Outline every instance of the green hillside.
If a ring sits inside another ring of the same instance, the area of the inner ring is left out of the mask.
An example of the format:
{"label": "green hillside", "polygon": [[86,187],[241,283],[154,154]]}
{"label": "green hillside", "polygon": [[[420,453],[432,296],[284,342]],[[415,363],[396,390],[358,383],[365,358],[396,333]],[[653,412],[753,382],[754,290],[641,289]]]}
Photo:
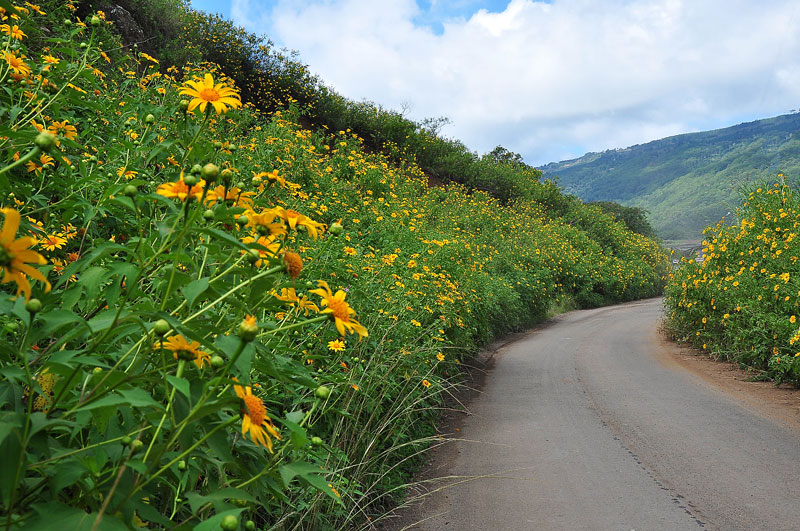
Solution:
{"label": "green hillside", "polygon": [[740,187],[745,182],[760,179],[774,180],[780,172],[791,178],[800,172],[800,114],[790,114],[711,131],[679,135],[627,148],[587,154],[577,159],[548,164],[540,169],[549,177],[557,177],[564,189],[586,201],[613,201],[644,208],[649,212],[652,225],[661,237],[667,239],[696,238],[706,226],[735,211]]}

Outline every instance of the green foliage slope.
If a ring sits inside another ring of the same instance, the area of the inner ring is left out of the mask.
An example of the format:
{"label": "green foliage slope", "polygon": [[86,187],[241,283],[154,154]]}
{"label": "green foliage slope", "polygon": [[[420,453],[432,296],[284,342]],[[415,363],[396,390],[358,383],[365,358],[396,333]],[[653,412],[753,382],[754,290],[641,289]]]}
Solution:
{"label": "green foliage slope", "polygon": [[649,212],[651,223],[660,237],[667,239],[698,238],[703,228],[735,210],[738,203],[738,191],[745,182],[752,180],[770,179],[780,173],[790,176],[800,174],[800,114],[791,114],[742,124],[718,130],[680,135],[626,148],[588,154],[577,159],[549,164],[540,168],[546,176],[555,177],[565,189],[587,201],[615,201],[644,208]]}

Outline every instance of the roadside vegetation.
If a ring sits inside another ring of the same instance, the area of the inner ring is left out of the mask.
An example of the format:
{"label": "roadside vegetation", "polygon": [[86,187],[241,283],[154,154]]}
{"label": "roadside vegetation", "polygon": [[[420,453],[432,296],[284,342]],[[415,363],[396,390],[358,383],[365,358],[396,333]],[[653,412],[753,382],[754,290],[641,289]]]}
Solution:
{"label": "roadside vegetation", "polygon": [[703,263],[683,259],[679,268],[671,276],[665,292],[668,315],[667,326],[674,337],[686,341],[716,357],[761,370],[764,377],[780,382],[800,383],[800,274],[798,236],[800,229],[800,201],[796,184],[789,185],[780,174],[779,183],[755,185],[745,196],[744,204],[737,212],[738,223],[732,225],[722,222],[705,230],[702,253]]}
{"label": "roadside vegetation", "polygon": [[[163,54],[195,53],[194,61],[172,61],[122,43],[106,13],[75,1],[13,4],[0,0],[0,153],[0,268],[0,456],[0,525],[7,528],[63,529],[339,529],[363,527],[381,516],[401,494],[420,453],[434,440],[437,412],[458,381],[461,365],[491,339],[540,321],[557,305],[587,307],[657,295],[669,267],[662,247],[599,210],[566,195],[502,149],[480,158],[461,148],[421,166],[422,153],[351,129],[314,126],[313,106],[268,77],[302,85],[306,71],[277,68],[242,78],[240,71],[221,68],[203,48],[178,48],[169,33],[179,27],[161,19]],[[189,11],[174,11],[195,21],[194,36],[229,38],[230,23]],[[429,188],[427,170],[448,167],[440,175],[468,175]],[[416,127],[416,139],[429,138],[431,146],[459,146]],[[235,48],[234,41],[218,40],[219,54]],[[398,118],[375,129],[390,131]]]}

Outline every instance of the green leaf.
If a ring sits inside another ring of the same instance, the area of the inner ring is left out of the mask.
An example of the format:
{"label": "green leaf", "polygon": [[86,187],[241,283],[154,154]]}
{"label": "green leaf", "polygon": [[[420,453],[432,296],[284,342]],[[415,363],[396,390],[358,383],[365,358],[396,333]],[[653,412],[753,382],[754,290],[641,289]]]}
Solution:
{"label": "green leaf", "polygon": [[247,246],[239,240],[227,233],[216,229],[208,228],[202,228],[197,230],[199,232],[207,234],[217,239],[222,240],[228,243],[245,251],[249,250],[249,247]]}
{"label": "green leaf", "polygon": [[86,326],[85,320],[73,312],[66,309],[57,309],[49,312],[40,314],[39,318],[43,320],[44,324],[34,337],[46,337],[52,334],[64,326],[76,323]]}
{"label": "green leaf", "polygon": [[206,291],[209,285],[209,279],[205,277],[190,282],[185,286],[181,290],[190,308],[193,306],[196,299]]}
{"label": "green leaf", "polygon": [[139,388],[133,388],[129,389],[117,391],[127,402],[131,407],[154,407],[160,409],[162,406],[151,397],[151,395],[144,390]]}
{"label": "green leaf", "polygon": [[340,499],[328,485],[327,481],[324,477],[325,471],[317,466],[304,462],[295,462],[280,467],[279,471],[285,487],[288,487],[290,483],[295,477],[299,477],[304,481],[318,490],[326,494],[333,499],[341,503]]}
{"label": "green leaf", "polygon": [[154,407],[158,409],[163,407],[157,402],[145,391],[141,389],[130,389],[115,392],[80,408],[83,410],[88,411],[102,407],[124,405],[132,407]]}
{"label": "green leaf", "polygon": [[125,311],[121,312],[118,319],[115,320],[118,310],[114,309],[109,309],[100,313],[89,321],[88,325],[93,333],[97,333],[110,327],[114,324],[117,324],[128,316],[131,312]]}
{"label": "green leaf", "polygon": [[[290,439],[295,449],[300,449],[304,447],[308,444],[308,439],[306,430],[301,426],[299,424],[304,416],[303,412],[293,412],[286,415],[287,418],[282,420],[277,419],[291,431]],[[290,420],[290,416],[298,420]]]}
{"label": "green leaf", "polygon": [[174,387],[182,394],[191,402],[190,389],[189,381],[183,378],[179,378],[174,375],[167,375],[167,379],[170,384]]}
{"label": "green leaf", "polygon": [[215,505],[231,499],[241,499],[253,503],[258,502],[247,491],[231,487],[222,489],[206,495],[202,495],[195,492],[187,492],[186,497],[193,512],[197,511],[205,504],[210,502]]}
{"label": "green leaf", "polygon": [[194,531],[219,531],[222,520],[228,515],[233,515],[238,518],[245,509],[243,508],[237,508],[218,513],[194,527]]}
{"label": "green leaf", "polygon": [[[37,515],[30,521],[26,522],[25,529],[36,531],[52,531],[54,527],[79,531],[90,531],[93,527],[97,513],[88,514],[83,510],[55,502],[32,505]],[[127,531],[127,527],[119,520],[108,514],[104,514],[97,529],[99,531]]]}

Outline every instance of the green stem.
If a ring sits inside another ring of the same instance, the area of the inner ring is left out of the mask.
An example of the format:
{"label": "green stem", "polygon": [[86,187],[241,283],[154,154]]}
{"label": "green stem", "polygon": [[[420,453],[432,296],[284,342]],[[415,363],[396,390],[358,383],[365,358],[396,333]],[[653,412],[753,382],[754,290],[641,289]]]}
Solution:
{"label": "green stem", "polygon": [[14,168],[27,162],[41,152],[41,150],[38,146],[34,146],[28,153],[19,159],[8,166],[0,170],[0,175],[4,174]]}
{"label": "green stem", "polygon": [[[143,458],[143,462],[146,462],[166,418],[172,406],[177,387],[173,386],[170,392],[167,405],[160,421],[151,439],[151,441]],[[178,363],[176,374],[176,378],[181,378],[186,364],[186,360],[181,359]]]}
{"label": "green stem", "polygon": [[[223,423],[218,425],[197,441],[183,452],[174,458],[152,475],[145,481],[134,488],[129,494],[128,498],[140,490],[145,486],[155,479],[174,464],[181,460],[202,444],[206,440],[219,430],[230,425],[239,418],[234,416]],[[122,503],[128,499],[126,498]]]}
{"label": "green stem", "polygon": [[289,325],[271,330],[266,331],[258,335],[261,336],[273,334],[301,327],[310,324],[323,321],[324,320],[329,319],[329,316],[326,314],[300,322]]}

